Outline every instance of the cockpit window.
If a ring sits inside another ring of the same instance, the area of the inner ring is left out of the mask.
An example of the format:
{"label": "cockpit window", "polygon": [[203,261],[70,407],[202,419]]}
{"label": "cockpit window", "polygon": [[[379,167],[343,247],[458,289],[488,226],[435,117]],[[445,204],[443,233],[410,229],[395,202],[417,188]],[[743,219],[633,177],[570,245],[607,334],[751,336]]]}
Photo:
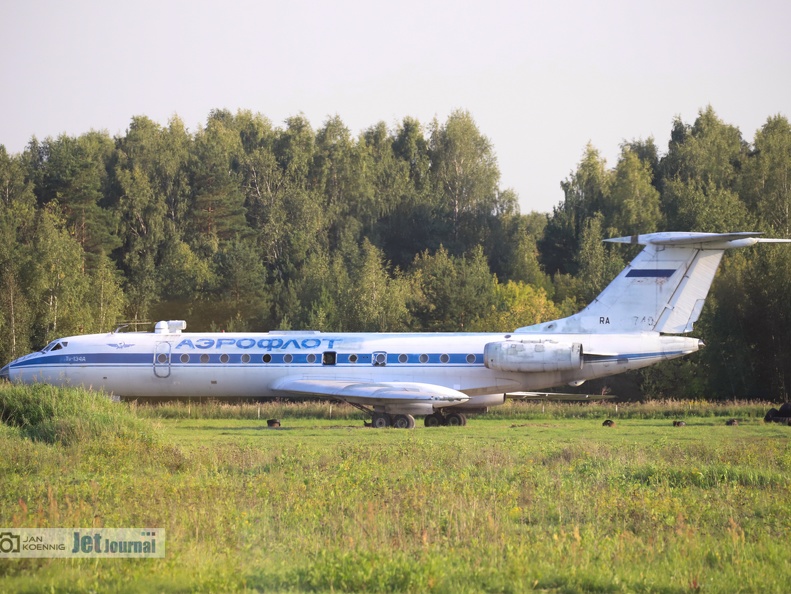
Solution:
{"label": "cockpit window", "polygon": [[68,341],[62,341],[56,340],[48,344],[42,351],[44,353],[51,351],[60,350],[68,345]]}

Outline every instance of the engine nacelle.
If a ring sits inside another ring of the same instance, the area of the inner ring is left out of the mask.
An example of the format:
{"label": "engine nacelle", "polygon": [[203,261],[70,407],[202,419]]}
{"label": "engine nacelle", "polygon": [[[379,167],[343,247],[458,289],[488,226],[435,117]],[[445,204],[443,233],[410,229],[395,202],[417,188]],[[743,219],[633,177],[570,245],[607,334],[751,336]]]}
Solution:
{"label": "engine nacelle", "polygon": [[509,340],[485,344],[484,350],[484,363],[487,368],[499,371],[514,372],[540,372],[574,370],[581,369],[583,364],[583,349],[580,343],[566,344],[549,341],[521,341]]}

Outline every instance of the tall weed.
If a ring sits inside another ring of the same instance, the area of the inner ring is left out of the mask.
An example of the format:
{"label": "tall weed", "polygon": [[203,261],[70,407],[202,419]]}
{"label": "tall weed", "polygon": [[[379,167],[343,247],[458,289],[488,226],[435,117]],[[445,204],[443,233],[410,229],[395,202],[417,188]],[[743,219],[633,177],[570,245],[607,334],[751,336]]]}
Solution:
{"label": "tall weed", "polygon": [[126,404],[114,402],[105,394],[79,388],[64,388],[44,384],[22,385],[2,384],[0,388],[0,418],[5,426],[16,428],[22,436],[38,441],[68,445],[98,439],[116,438],[141,440],[145,442],[153,442],[155,432],[150,422],[140,419]]}

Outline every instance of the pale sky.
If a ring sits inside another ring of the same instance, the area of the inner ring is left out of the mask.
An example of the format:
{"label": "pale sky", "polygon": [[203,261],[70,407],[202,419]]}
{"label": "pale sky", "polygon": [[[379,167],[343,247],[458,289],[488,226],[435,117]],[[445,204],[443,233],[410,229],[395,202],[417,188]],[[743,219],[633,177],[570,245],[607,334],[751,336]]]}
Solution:
{"label": "pale sky", "polygon": [[406,115],[428,124],[435,116],[441,123],[456,109],[468,110],[495,148],[501,173],[501,187],[517,191],[522,211],[548,211],[564,198],[559,184],[575,169],[590,141],[614,167],[623,141],[653,137],[664,153],[675,115],[692,124],[699,110],[710,104],[725,122],[737,126],[747,142],[772,114],[791,115],[791,3],[786,0],[617,0],[513,1],[349,0],[319,1],[149,0],[122,2],[78,0],[1,0],[0,11],[0,142],[12,153],[21,152],[32,136],[79,135],[93,129],[123,136],[133,115],[145,115],[163,125],[176,113],[194,133],[214,108],[257,111],[282,128],[287,117],[303,112],[317,130],[330,116],[338,114],[354,136],[382,120],[393,130]]}

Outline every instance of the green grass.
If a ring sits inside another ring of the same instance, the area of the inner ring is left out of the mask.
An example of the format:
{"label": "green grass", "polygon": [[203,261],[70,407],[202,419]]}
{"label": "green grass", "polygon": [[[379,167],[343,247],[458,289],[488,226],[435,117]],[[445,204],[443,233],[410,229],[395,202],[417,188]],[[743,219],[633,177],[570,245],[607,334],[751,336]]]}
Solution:
{"label": "green grass", "polygon": [[75,444],[85,443],[95,439],[112,438],[126,438],[152,442],[156,432],[151,423],[145,422],[126,406],[120,406],[105,396],[99,396],[94,392],[83,389],[66,390],[43,384],[28,386],[0,386],[0,419],[5,426],[18,429],[19,434],[35,441],[43,441],[48,443]]}
{"label": "green grass", "polygon": [[[493,407],[484,418],[513,420],[558,419],[601,419],[603,414],[615,418],[673,419],[691,417],[735,417],[762,419],[768,410],[776,405],[767,402],[735,401],[714,404],[704,401],[657,400],[634,403],[618,403],[610,401],[580,402],[551,402],[510,400],[503,406]],[[130,402],[131,407],[136,407],[138,416],[149,418],[170,419],[265,419],[271,418],[345,420],[362,419],[364,415],[347,404],[316,401],[278,402],[227,402],[197,399],[193,401],[174,401],[158,404]]]}
{"label": "green grass", "polygon": [[[273,404],[247,405],[233,412],[216,403],[183,405],[150,408],[121,402],[110,408],[129,422],[88,423],[77,439],[38,439],[18,423],[0,428],[0,526],[155,526],[167,529],[167,558],[144,560],[21,560],[0,562],[0,588],[4,591],[95,591],[488,592],[785,592],[791,579],[789,532],[791,525],[791,428],[761,422],[763,406],[737,402],[726,407],[694,403],[618,405],[551,405],[516,403],[490,416],[473,417],[466,428],[379,430],[362,428],[362,417],[350,407],[313,403],[292,406]],[[86,394],[55,389],[54,399],[87,398]],[[267,417],[282,420],[281,429],[266,429]],[[615,418],[616,428],[601,427],[603,418]],[[673,418],[685,418],[686,428],[671,427]],[[741,419],[737,428],[723,424],[730,417]],[[11,388],[0,386],[0,402]]]}

